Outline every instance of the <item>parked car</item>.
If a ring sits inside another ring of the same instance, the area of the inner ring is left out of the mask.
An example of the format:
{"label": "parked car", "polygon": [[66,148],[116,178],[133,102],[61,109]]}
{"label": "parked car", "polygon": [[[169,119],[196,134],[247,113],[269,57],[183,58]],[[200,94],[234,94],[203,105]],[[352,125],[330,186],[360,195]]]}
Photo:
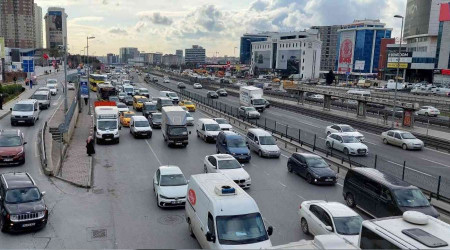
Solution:
{"label": "parked car", "polygon": [[409,132],[398,130],[388,130],[390,131],[386,131],[381,134],[381,138],[384,144],[389,144],[402,147],[404,150],[413,149],[417,149],[421,150],[424,146],[424,144],[422,140],[418,139],[412,134]]}
{"label": "parked car", "polygon": [[259,119],[260,117],[260,113],[253,107],[240,107],[238,111],[238,115],[247,119]]}
{"label": "parked car", "polygon": [[233,180],[238,185],[243,188],[249,188],[251,184],[251,179],[248,173],[236,159],[232,156],[228,154],[217,154],[213,155],[209,155],[205,157],[204,162],[204,173],[221,173]]}
{"label": "parked car", "polygon": [[369,151],[367,146],[360,141],[360,140],[353,136],[344,134],[342,133],[333,133],[329,135],[328,135],[326,139],[326,146],[329,148],[335,149],[341,151],[346,155],[362,156],[366,156],[367,155]]}
{"label": "parked car", "polygon": [[288,160],[287,164],[287,168],[289,172],[297,173],[298,174],[306,179],[308,183],[313,184],[322,184],[333,185],[337,182],[338,176],[336,172],[330,168],[329,164],[326,163],[324,159],[317,155],[305,153],[294,153]]}
{"label": "parked car", "polygon": [[178,166],[160,166],[153,176],[153,189],[155,193],[156,198],[158,207],[171,207],[184,206],[186,202],[187,187],[188,183],[185,177],[182,172]]}
{"label": "parked car", "polygon": [[219,97],[219,96],[216,92],[212,91],[208,91],[207,94],[207,98],[214,99],[218,99]]}
{"label": "parked car", "polygon": [[199,83],[194,83],[193,86],[194,89],[202,89],[202,85]]}
{"label": "parked car", "polygon": [[359,239],[359,234],[362,226],[363,218],[350,208],[339,202],[329,202],[321,200],[315,200],[311,201],[305,201],[301,203],[298,213],[300,218],[301,230],[306,234],[311,234],[315,236],[320,235],[335,234],[357,246]]}
{"label": "parked car", "polygon": [[440,110],[437,109],[437,108],[430,106],[423,106],[416,112],[418,116],[419,115],[430,116],[434,116],[436,117],[440,115]]}
{"label": "parked car", "polygon": [[243,137],[236,133],[231,131],[221,131],[218,135],[216,142],[216,153],[229,154],[236,158],[239,161],[244,162],[248,162],[251,160],[251,156],[250,151],[246,142]]}
{"label": "parked car", "polygon": [[232,125],[230,124],[229,123],[225,118],[213,118],[213,120],[217,122],[219,125],[222,131],[231,131],[232,129]]}
{"label": "parked car", "polygon": [[25,145],[28,142],[25,142],[23,133],[19,130],[15,129],[2,129],[0,132],[0,164],[24,164],[26,159],[25,154]]}
{"label": "parked car", "polygon": [[224,89],[219,89],[215,92],[220,96],[227,96],[228,94],[226,90]]}
{"label": "parked car", "polygon": [[356,137],[356,138],[362,142],[365,140],[364,135],[363,135],[355,129],[349,125],[345,124],[336,124],[328,126],[327,126],[325,131],[327,136],[333,133],[339,133],[348,135]]}
{"label": "parked car", "polygon": [[184,83],[180,82],[177,84],[177,87],[180,89],[185,89],[186,87],[186,85]]}

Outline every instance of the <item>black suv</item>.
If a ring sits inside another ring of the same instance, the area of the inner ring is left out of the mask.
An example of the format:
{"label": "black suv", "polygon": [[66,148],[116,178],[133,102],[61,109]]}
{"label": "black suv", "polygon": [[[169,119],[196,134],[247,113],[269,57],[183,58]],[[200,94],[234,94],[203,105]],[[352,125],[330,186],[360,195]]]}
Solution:
{"label": "black suv", "polygon": [[30,230],[37,230],[46,226],[48,218],[48,211],[43,198],[45,192],[40,192],[31,176],[27,173],[5,173],[0,175],[0,228],[2,232],[10,231],[14,232]]}

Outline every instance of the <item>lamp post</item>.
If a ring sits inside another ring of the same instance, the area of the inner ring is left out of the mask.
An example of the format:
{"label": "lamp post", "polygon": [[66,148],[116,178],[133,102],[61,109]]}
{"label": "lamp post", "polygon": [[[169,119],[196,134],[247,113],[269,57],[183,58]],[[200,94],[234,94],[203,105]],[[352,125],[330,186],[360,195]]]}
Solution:
{"label": "lamp post", "polygon": [[67,91],[67,55],[67,37],[64,37],[64,73],[64,80],[65,78],[64,87],[64,108],[65,114],[68,110]]}
{"label": "lamp post", "polygon": [[90,105],[91,107],[90,94],[90,88],[89,83],[90,73],[89,56],[88,52],[89,50],[89,44],[88,46],[89,39],[93,39],[96,37],[91,36],[90,38],[88,35],[87,40],[87,47],[86,45],[87,53],[86,51],[87,57],[87,62],[88,68],[87,66],[88,74],[87,72],[88,86],[88,115],[92,115],[91,110]]}
{"label": "lamp post", "polygon": [[399,48],[398,54],[397,69],[395,83],[394,105],[393,108],[393,115],[392,113],[393,118],[391,126],[393,129],[396,116],[396,110],[397,94],[398,82],[398,78],[400,66],[400,59],[402,44],[403,35],[403,31],[404,17],[400,15],[395,15],[394,18],[401,18],[402,21],[401,26],[401,32]]}

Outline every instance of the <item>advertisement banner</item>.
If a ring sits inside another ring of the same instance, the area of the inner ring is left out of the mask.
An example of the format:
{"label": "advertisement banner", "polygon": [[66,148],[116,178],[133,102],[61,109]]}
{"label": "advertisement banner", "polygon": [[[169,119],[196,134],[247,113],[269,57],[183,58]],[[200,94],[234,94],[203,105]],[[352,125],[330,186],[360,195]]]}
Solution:
{"label": "advertisement banner", "polygon": [[342,72],[346,72],[351,70],[351,66],[353,63],[353,57],[355,40],[356,32],[354,31],[345,31],[340,33],[340,41],[338,67],[338,71]]}
{"label": "advertisement banner", "polygon": [[62,20],[62,12],[60,11],[49,11],[48,14],[49,21],[47,23],[49,27],[48,26],[50,44],[50,48],[55,48],[60,45],[63,45]]}
{"label": "advertisement banner", "polygon": [[86,79],[80,81],[80,88],[81,98],[88,98],[89,96],[89,94],[88,83]]}
{"label": "advertisement banner", "polygon": [[409,65],[408,63],[399,63],[399,65],[398,67],[398,63],[394,62],[390,62],[387,64],[387,68],[395,68],[399,67],[400,69],[407,69]]}
{"label": "advertisement banner", "polygon": [[300,64],[301,55],[302,51],[298,49],[296,50],[278,50],[277,66],[277,70],[278,69],[286,70],[290,72],[290,74],[299,74]]}
{"label": "advertisement banner", "polygon": [[5,56],[5,44],[4,37],[0,37],[0,58],[4,58]]}
{"label": "advertisement banner", "polygon": [[361,60],[356,60],[355,63],[354,69],[357,70],[361,71],[364,70],[365,66],[365,61]]}
{"label": "advertisement banner", "polygon": [[270,61],[270,59],[271,51],[255,51],[254,54],[254,58],[255,66],[259,68],[266,69],[271,68]]}

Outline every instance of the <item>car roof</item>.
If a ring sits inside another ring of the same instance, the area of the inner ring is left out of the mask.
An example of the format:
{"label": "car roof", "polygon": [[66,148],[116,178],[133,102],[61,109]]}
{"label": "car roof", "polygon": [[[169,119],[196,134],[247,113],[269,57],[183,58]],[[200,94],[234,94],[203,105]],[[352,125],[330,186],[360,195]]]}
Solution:
{"label": "car roof", "polygon": [[145,116],[138,115],[137,116],[133,116],[132,119],[136,121],[147,121],[147,118],[143,117]]}
{"label": "car roof", "polygon": [[212,119],[206,118],[200,118],[202,119],[197,120],[205,124],[217,124],[217,122]]}
{"label": "car roof", "polygon": [[40,95],[38,94],[44,95],[48,95],[49,91],[45,90],[40,90],[36,91],[33,95]]}
{"label": "car roof", "polygon": [[350,135],[346,133],[330,133],[332,134],[342,136],[344,136],[349,137],[347,136],[355,137],[352,135]]}
{"label": "car roof", "polygon": [[232,131],[222,131],[219,133],[221,133],[226,137],[237,137],[241,138],[243,137],[238,134]]}
{"label": "car roof", "polygon": [[215,155],[210,155],[212,156],[219,160],[234,159],[235,159],[234,157],[228,154],[213,154]]}
{"label": "car roof", "polygon": [[2,178],[6,183],[7,189],[21,188],[30,187],[35,187],[35,183],[34,181],[28,173],[17,173],[13,172],[11,173],[7,173],[1,174]]}
{"label": "car roof", "polygon": [[387,132],[402,133],[409,133],[411,132],[400,130],[387,130],[389,131],[385,131]]}
{"label": "car roof", "polygon": [[21,133],[19,129],[3,129],[1,130],[0,131],[0,135],[7,136],[20,136]]}
{"label": "car roof", "polygon": [[341,217],[358,216],[358,214],[353,210],[347,206],[341,203],[337,202],[317,201],[309,201],[308,203],[311,205],[315,204],[320,206],[328,211],[332,216],[333,217]]}
{"label": "car roof", "polygon": [[16,103],[19,104],[33,104],[38,101],[34,99],[24,99],[26,100],[21,100]]}
{"label": "car roof", "polygon": [[357,167],[350,170],[353,171],[385,185],[392,188],[402,188],[409,187],[409,188],[416,187],[404,181],[394,176],[380,171],[376,169],[368,168],[363,168]]}
{"label": "car roof", "polygon": [[178,166],[168,165],[164,166],[160,166],[159,168],[161,175],[169,175],[178,174],[182,174],[182,172]]}
{"label": "car roof", "polygon": [[269,132],[259,128],[251,128],[247,130],[249,131],[247,132],[250,132],[257,136],[266,135],[272,135]]}
{"label": "car roof", "polygon": [[139,90],[149,90],[146,88],[139,88]]}

